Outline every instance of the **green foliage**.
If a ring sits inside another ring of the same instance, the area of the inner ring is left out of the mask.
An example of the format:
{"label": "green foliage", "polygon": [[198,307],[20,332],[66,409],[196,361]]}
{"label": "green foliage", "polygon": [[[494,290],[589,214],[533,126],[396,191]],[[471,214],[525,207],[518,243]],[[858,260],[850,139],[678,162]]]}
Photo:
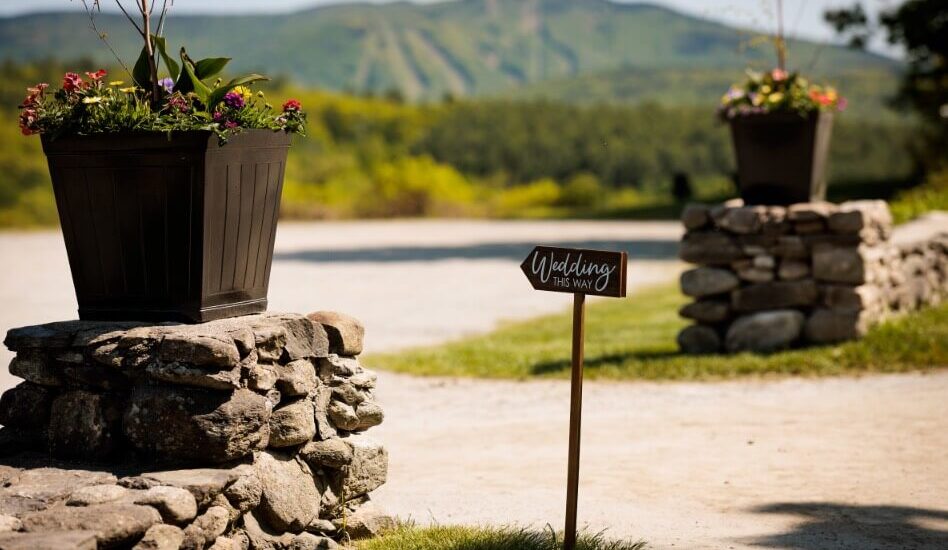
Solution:
{"label": "green foliage", "polygon": [[[540,532],[521,529],[486,527],[440,526],[421,528],[403,526],[395,531],[376,539],[359,543],[355,546],[359,550],[557,550],[562,548],[562,535],[547,531]],[[582,533],[577,542],[577,550],[641,550],[646,547],[644,542],[631,542],[610,540],[601,535],[593,535]]]}
{"label": "green foliage", "polygon": [[902,223],[918,217],[932,211],[948,211],[948,169],[929,175],[922,185],[899,193],[890,206],[896,223]]}
{"label": "green foliage", "polygon": [[[943,304],[872,328],[863,340],[838,345],[788,351],[766,355],[753,354],[692,356],[679,354],[675,340],[677,332],[687,323],[677,315],[677,309],[687,301],[674,287],[664,287],[633,294],[629,299],[604,301],[588,305],[586,336],[586,376],[593,378],[667,380],[732,378],[741,376],[788,375],[833,375],[867,372],[899,372],[936,369],[948,364],[948,305]],[[571,313],[564,313],[506,325],[487,335],[471,337],[448,344],[389,355],[377,355],[370,358],[373,365],[387,370],[418,375],[498,378],[569,377]]]}

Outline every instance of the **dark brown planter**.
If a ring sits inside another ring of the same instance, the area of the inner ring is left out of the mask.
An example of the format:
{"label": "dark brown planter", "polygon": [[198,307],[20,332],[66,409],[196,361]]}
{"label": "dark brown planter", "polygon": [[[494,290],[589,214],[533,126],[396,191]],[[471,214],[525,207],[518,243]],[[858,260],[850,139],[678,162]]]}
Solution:
{"label": "dark brown planter", "polygon": [[43,139],[79,307],[79,318],[86,320],[127,320],[199,322],[265,311],[275,235],[290,135],[255,129],[233,136],[223,148],[211,132],[158,133],[67,137]]}
{"label": "dark brown planter", "polygon": [[775,113],[739,116],[729,121],[736,155],[738,180],[741,195],[746,204],[784,205],[825,199],[826,189],[826,171],[833,119],[832,113],[818,112],[807,116],[791,113]]}

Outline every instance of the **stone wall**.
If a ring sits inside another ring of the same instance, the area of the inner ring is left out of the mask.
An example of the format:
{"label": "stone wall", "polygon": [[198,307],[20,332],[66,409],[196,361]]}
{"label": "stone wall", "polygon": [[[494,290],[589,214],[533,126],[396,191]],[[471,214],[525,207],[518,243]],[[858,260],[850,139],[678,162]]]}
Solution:
{"label": "stone wall", "polygon": [[681,291],[695,300],[681,308],[680,315],[695,322],[678,333],[678,344],[685,353],[768,352],[799,345],[836,343],[861,337],[870,326],[897,312],[909,311],[941,300],[948,292],[948,233],[932,234],[897,244],[891,239],[893,231],[892,217],[885,201],[857,201],[840,204],[806,203],[788,206],[743,206],[739,200],[715,206],[688,205],[681,219],[687,230],[680,247],[680,258],[698,266],[683,273],[680,280]]}
{"label": "stone wall", "polygon": [[64,322],[10,330],[4,343],[16,354],[9,372],[26,380],[0,397],[0,479],[0,548],[258,549],[309,549],[337,547],[336,539],[370,536],[393,523],[370,502],[370,493],[386,481],[388,459],[385,448],[364,433],[383,421],[383,412],[373,397],[377,376],[359,364],[364,329],[354,318],[322,311],[313,315],[263,314],[194,325]]}

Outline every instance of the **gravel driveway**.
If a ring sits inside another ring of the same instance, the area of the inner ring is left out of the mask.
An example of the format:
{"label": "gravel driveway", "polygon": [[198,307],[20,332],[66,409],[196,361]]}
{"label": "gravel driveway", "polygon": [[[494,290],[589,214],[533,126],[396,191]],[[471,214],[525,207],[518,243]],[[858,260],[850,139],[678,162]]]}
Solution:
{"label": "gravel driveway", "polygon": [[[645,539],[655,548],[781,548],[805,550],[911,548],[948,549],[948,371],[929,375],[714,383],[589,383],[586,388],[580,518],[592,531]],[[360,317],[366,323],[369,352],[437,342],[494,327],[498,321],[561,310],[569,306],[569,296],[532,291],[517,266],[535,243],[629,250],[631,287],[672,279],[681,267],[674,258],[680,231],[676,223],[601,222],[499,222],[403,221],[280,225],[271,287],[271,309],[303,312],[334,308]],[[379,392],[388,419],[377,433],[391,449],[390,482],[378,492],[381,503],[403,518],[426,523],[481,523],[562,526],[569,390],[567,382],[497,382],[416,378],[382,373]],[[8,265],[0,274],[0,332],[15,326],[75,317],[75,303],[60,235],[53,233],[0,233],[0,256]],[[15,382],[2,372],[0,388]],[[10,354],[3,350],[0,361],[9,362]]]}

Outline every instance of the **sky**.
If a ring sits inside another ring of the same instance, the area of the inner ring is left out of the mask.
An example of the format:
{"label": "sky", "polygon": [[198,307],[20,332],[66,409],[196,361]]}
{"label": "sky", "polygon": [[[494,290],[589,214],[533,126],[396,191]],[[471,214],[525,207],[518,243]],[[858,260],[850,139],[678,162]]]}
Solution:
{"label": "sky", "polygon": [[[662,5],[705,18],[759,30],[772,30],[774,26],[774,0],[647,0],[651,3]],[[217,13],[288,12],[303,8],[340,2],[344,0],[175,0],[174,11],[180,13]],[[811,39],[830,41],[834,39],[833,32],[823,21],[822,14],[826,9],[851,5],[857,0],[784,0],[785,20],[788,34]],[[0,16],[27,13],[38,11],[81,9],[79,0],[0,0]],[[862,0],[863,5],[872,13],[897,5],[899,0]],[[872,46],[877,51],[895,53],[879,40]],[[103,0],[103,5],[111,4],[111,0]],[[377,2],[384,2],[389,0],[367,0]]]}

